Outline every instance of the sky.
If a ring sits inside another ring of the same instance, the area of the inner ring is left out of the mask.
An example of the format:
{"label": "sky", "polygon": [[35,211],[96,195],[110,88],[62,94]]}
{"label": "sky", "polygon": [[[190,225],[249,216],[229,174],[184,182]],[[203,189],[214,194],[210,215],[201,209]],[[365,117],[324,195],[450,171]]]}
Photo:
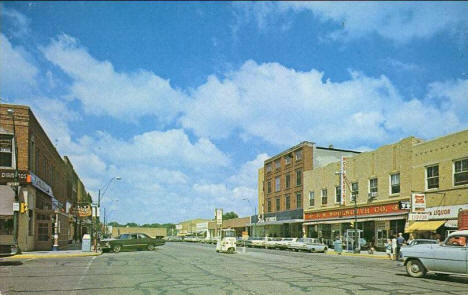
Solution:
{"label": "sky", "polygon": [[95,3],[73,2],[6,2],[0,5],[0,95],[2,103],[29,104],[60,153],[69,157],[89,192],[96,198],[99,188],[103,189],[112,177],[119,176],[123,179],[111,183],[102,199],[109,220],[141,223],[174,223],[193,218],[214,218],[214,208],[237,212],[241,216],[253,215],[257,201],[257,172],[265,159],[305,140],[324,146],[332,144],[337,148],[365,151],[411,136],[429,139],[468,128],[468,2],[259,2],[201,2],[103,2]]}

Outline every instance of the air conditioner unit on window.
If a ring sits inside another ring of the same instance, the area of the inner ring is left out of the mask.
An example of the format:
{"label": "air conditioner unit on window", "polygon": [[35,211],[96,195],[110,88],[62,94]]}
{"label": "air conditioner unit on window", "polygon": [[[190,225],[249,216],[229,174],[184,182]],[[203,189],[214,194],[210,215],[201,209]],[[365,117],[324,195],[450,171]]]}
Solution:
{"label": "air conditioner unit on window", "polygon": [[377,197],[377,192],[369,192],[368,194],[368,198],[371,199],[373,199]]}

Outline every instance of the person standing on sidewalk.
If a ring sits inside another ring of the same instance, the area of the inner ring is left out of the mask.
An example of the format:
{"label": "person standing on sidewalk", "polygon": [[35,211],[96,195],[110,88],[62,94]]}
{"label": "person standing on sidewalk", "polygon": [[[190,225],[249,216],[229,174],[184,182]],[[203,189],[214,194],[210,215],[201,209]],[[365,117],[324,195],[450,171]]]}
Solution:
{"label": "person standing on sidewalk", "polygon": [[397,243],[396,260],[400,260],[400,250],[404,243],[406,242],[403,236],[402,237],[402,233],[400,233],[398,234]]}
{"label": "person standing on sidewalk", "polygon": [[392,250],[392,260],[395,260],[396,258],[397,244],[397,240],[395,236],[392,236],[391,244]]}
{"label": "person standing on sidewalk", "polygon": [[387,242],[385,244],[386,253],[390,259],[391,260],[393,260],[392,247],[392,243],[391,239],[387,239]]}

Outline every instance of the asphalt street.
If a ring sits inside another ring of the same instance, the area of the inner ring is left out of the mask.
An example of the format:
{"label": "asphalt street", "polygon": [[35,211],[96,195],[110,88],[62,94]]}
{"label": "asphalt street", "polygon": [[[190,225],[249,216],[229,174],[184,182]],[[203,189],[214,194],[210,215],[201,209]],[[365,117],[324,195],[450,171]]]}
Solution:
{"label": "asphalt street", "polygon": [[422,279],[408,277],[403,268],[392,261],[372,258],[341,256],[248,248],[246,253],[226,254],[217,254],[212,245],[207,245],[184,243],[168,243],[154,251],[122,252],[118,254],[106,253],[100,256],[63,258],[29,259],[15,262],[10,260],[7,265],[0,264],[0,294],[125,294],[263,294],[367,294],[371,295],[390,294],[465,294],[468,287],[468,278],[455,276],[443,277],[432,276]]}

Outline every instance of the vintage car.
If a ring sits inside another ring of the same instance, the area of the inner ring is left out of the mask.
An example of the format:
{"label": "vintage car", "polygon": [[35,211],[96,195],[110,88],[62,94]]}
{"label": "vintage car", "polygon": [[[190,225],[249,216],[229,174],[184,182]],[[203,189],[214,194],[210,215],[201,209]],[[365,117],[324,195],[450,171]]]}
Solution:
{"label": "vintage car", "polygon": [[289,247],[291,243],[296,241],[298,239],[296,238],[282,238],[281,240],[277,242],[277,248],[282,250],[289,249]]}
{"label": "vintage car", "polygon": [[429,239],[415,239],[411,241],[407,246],[411,246],[423,244],[437,244],[437,240]]}
{"label": "vintage car", "polygon": [[327,246],[321,243],[316,239],[310,238],[298,238],[297,240],[290,243],[289,248],[292,250],[301,251],[305,251],[313,253],[314,252],[320,252],[324,253],[328,250]]}
{"label": "vintage car", "polygon": [[152,238],[147,235],[143,233],[130,233],[126,234],[122,234],[116,238],[106,239],[102,239],[100,242],[101,249],[105,250],[109,249],[116,253],[120,252],[121,250],[140,249],[146,249],[152,251],[157,246],[163,245],[166,242],[161,238]]}
{"label": "vintage car", "polygon": [[422,244],[406,247],[402,247],[401,251],[405,267],[408,274],[413,277],[424,277],[426,273],[445,274],[457,274],[468,275],[468,249],[467,245],[468,235],[468,230],[452,232],[443,243],[437,244]]}

